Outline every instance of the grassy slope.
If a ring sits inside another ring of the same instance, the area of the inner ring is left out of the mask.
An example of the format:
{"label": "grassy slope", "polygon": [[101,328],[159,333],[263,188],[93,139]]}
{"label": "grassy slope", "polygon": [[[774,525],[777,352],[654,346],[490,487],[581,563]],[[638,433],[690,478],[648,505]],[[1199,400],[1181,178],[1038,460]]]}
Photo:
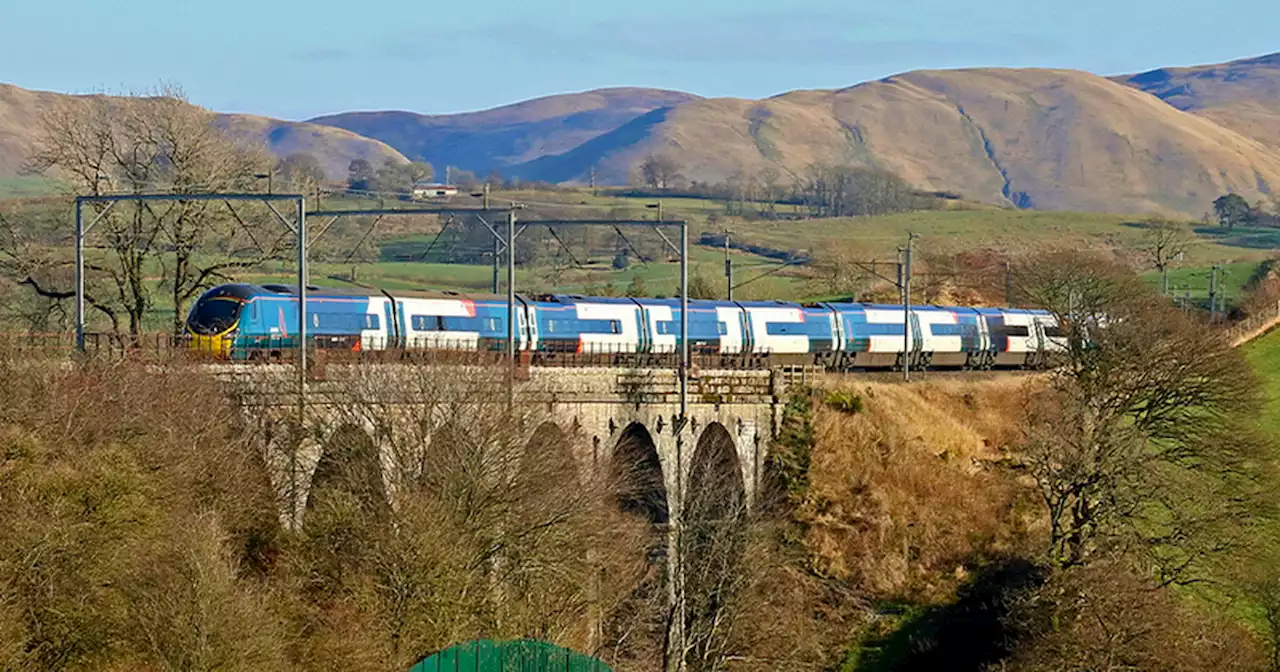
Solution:
{"label": "grassy slope", "polygon": [[1280,441],[1280,330],[1269,334],[1255,341],[1247,347],[1246,353],[1256,372],[1262,378],[1266,393],[1266,406],[1260,422],[1265,431]]}

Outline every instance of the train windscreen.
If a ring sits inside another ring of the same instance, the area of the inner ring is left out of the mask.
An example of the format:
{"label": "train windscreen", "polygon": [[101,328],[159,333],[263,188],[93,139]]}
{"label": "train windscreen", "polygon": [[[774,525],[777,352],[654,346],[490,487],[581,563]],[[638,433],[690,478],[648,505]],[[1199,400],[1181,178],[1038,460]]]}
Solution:
{"label": "train windscreen", "polygon": [[194,334],[207,336],[220,333],[225,331],[236,324],[244,303],[240,299],[229,297],[207,297],[201,299],[193,309],[188,320],[188,326]]}

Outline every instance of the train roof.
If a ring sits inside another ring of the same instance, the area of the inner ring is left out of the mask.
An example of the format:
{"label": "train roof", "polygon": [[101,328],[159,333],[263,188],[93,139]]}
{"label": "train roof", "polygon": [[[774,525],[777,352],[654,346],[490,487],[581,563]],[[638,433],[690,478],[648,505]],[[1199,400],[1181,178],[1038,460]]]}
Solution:
{"label": "train roof", "polygon": [[[387,290],[385,294],[382,290],[370,287],[324,287],[307,285],[308,297],[379,297],[389,295],[397,299],[406,298],[488,300],[500,300],[505,302],[505,297],[483,294],[473,294],[444,290]],[[247,300],[251,298],[267,296],[296,296],[298,292],[298,284],[264,284],[232,283],[215,287],[206,292],[205,296],[231,296]]]}

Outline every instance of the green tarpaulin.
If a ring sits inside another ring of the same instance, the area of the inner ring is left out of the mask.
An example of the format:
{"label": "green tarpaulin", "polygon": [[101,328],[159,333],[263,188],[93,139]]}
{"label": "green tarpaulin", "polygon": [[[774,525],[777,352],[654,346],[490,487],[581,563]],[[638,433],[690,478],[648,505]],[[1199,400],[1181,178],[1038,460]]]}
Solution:
{"label": "green tarpaulin", "polygon": [[610,668],[598,659],[538,640],[525,640],[502,642],[479,640],[456,645],[429,657],[414,666],[410,672],[611,672]]}

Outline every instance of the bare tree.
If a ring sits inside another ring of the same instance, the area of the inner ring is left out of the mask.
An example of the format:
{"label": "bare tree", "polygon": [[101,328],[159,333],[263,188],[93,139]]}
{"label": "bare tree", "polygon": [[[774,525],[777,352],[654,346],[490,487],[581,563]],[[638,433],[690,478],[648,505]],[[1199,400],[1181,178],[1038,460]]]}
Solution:
{"label": "bare tree", "polygon": [[768,218],[776,218],[776,209],[777,203],[783,196],[784,190],[781,180],[781,172],[771,164],[760,171],[759,180],[762,190],[761,195],[766,204]]}
{"label": "bare tree", "polygon": [[1194,672],[1207,669],[1241,671],[1264,670],[1267,662],[1255,638],[1239,623],[1211,609],[1198,608],[1169,588],[1153,589],[1145,579],[1142,568],[1120,562],[1106,562],[1093,567],[1078,567],[1054,573],[1044,586],[1011,597],[1012,611],[1006,618],[1014,640],[1010,656],[986,669],[1016,672],[1054,672],[1062,670],[1166,670],[1170,672]]}
{"label": "bare tree", "polygon": [[[439,367],[398,374],[360,366],[345,383],[343,409],[331,419],[337,430],[325,450],[336,458],[320,465],[322,483],[314,483],[307,518],[305,580],[369,617],[368,650],[384,668],[409,666],[423,654],[469,638],[532,636],[587,650],[592,620],[598,620],[629,596],[647,563],[638,541],[644,530],[620,521],[607,478],[578,462],[583,452],[580,440],[536,415],[509,415],[501,399],[502,374],[490,368],[461,364],[466,375],[440,375]],[[350,667],[349,660],[326,660],[328,667]],[[386,390],[400,390],[402,397],[389,400]]]}
{"label": "bare tree", "polygon": [[815,164],[810,166],[797,187],[813,217],[837,217],[879,215],[927,208],[932,204],[929,200],[916,195],[906,181],[891,172],[858,166],[837,166]]}
{"label": "bare tree", "polygon": [[655,189],[665,190],[673,187],[678,180],[682,179],[680,173],[681,167],[674,158],[666,154],[649,154],[640,165],[640,174],[645,185]]}
{"label": "bare tree", "polygon": [[1168,270],[1173,263],[1181,259],[1191,239],[1191,233],[1184,224],[1170,220],[1154,217],[1143,224],[1145,231],[1141,249],[1148,264],[1159,272],[1161,280],[1160,291],[1162,295],[1168,294]]}
{"label": "bare tree", "polygon": [[[179,89],[165,88],[148,97],[73,99],[54,104],[41,119],[41,135],[28,169],[59,176],[84,194],[160,192],[190,194],[247,189],[255,166],[264,162],[263,149],[241,145],[231,138],[211,113],[188,103]],[[91,256],[85,264],[90,276],[89,305],[108,317],[118,330],[120,314],[128,321],[128,333],[136,338],[144,328],[144,318],[155,304],[154,292],[164,290],[174,311],[172,330],[181,333],[186,305],[200,292],[226,277],[229,270],[252,266],[278,253],[286,237],[279,232],[266,233],[265,228],[274,225],[265,216],[247,219],[219,201],[176,201],[154,209],[148,202],[119,205],[107,212],[106,206],[95,205],[86,216],[99,219]],[[40,282],[42,271],[71,263],[66,256],[53,256],[40,268],[17,269],[27,277],[26,285],[45,298],[63,300],[72,295],[68,290]],[[61,245],[67,235],[28,242],[48,247]]]}
{"label": "bare tree", "polygon": [[297,152],[280,159],[275,166],[276,173],[280,176],[281,182],[289,187],[293,192],[305,194],[309,194],[326,181],[326,175],[318,159],[312,154],[304,152]]}
{"label": "bare tree", "polygon": [[1200,579],[1207,564],[1249,541],[1242,529],[1262,511],[1254,481],[1264,446],[1251,422],[1259,402],[1257,383],[1244,357],[1220,336],[1157,298],[1126,270],[1078,254],[1056,254],[1030,260],[1020,272],[1027,297],[1058,315],[1065,327],[1064,344],[1051,385],[1031,396],[1023,453],[1028,472],[1036,479],[1048,514],[1051,559],[1059,567],[1080,566],[1122,550],[1140,554],[1165,584]]}

